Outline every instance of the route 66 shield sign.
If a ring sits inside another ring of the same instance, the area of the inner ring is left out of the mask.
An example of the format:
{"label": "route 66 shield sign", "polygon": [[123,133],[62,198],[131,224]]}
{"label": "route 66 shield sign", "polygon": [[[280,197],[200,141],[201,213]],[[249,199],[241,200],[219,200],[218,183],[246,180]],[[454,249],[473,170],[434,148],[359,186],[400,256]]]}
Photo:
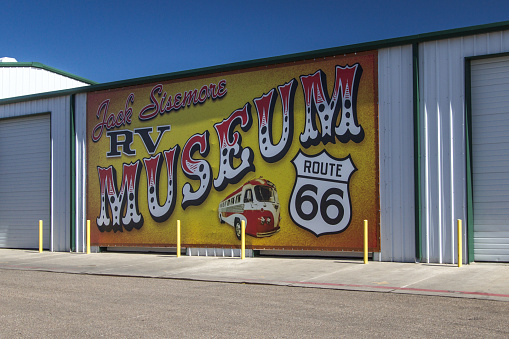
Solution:
{"label": "route 66 shield sign", "polygon": [[349,190],[349,181],[352,174],[357,170],[350,157],[339,159],[331,156],[324,150],[316,155],[306,155],[300,150],[292,161],[296,171],[296,179],[289,203],[289,213],[294,223],[312,233],[317,237],[321,235],[339,233],[345,230],[351,224],[352,212]]}

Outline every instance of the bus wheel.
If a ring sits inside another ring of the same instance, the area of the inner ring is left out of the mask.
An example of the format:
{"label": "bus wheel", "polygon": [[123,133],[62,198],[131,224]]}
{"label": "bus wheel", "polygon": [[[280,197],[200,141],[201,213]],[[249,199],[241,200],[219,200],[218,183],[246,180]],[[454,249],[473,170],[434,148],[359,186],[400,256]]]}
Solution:
{"label": "bus wheel", "polygon": [[238,239],[239,240],[241,240],[241,231],[242,233],[241,226],[241,222],[239,218],[235,219],[235,224],[234,222],[235,228],[235,232]]}

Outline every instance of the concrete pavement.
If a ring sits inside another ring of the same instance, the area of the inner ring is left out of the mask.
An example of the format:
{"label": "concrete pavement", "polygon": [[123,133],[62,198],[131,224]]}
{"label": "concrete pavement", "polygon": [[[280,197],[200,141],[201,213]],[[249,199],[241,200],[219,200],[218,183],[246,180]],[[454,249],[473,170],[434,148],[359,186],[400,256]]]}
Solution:
{"label": "concrete pavement", "polygon": [[509,264],[501,263],[475,263],[458,268],[454,265],[379,262],[371,260],[366,266],[361,259],[278,257],[258,257],[245,259],[224,257],[184,256],[177,258],[175,254],[161,253],[129,253],[109,252],[88,254],[56,252],[43,252],[24,250],[0,249],[0,269],[19,270],[29,270],[76,274],[87,274],[206,281],[279,285],[286,286],[401,293],[509,301]]}

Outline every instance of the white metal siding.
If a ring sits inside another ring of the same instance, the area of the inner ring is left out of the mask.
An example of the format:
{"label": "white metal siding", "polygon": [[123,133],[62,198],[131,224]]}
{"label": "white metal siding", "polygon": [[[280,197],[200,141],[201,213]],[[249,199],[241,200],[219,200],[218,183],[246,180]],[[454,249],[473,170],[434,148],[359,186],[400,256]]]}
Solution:
{"label": "white metal siding", "polygon": [[76,230],[76,240],[75,247],[77,252],[86,252],[86,217],[85,213],[86,207],[86,139],[86,115],[87,93],[76,95],[75,125],[76,129],[75,151],[76,157],[76,173],[75,178],[76,196],[75,200],[76,204],[76,214],[75,218]]}
{"label": "white metal siding", "polygon": [[0,67],[0,99],[19,96],[66,89],[88,85],[88,84],[47,70],[34,67]]}
{"label": "white metal siding", "polygon": [[47,250],[50,246],[50,118],[49,114],[39,116],[0,120],[0,247],[15,248],[39,248],[39,228],[38,221],[43,220],[44,237],[43,246]]}
{"label": "white metal siding", "polygon": [[412,47],[408,45],[379,50],[378,64],[379,74],[379,123],[380,159],[381,253],[383,261],[415,262],[415,206],[413,131],[413,88],[412,65]]}
{"label": "white metal siding", "polygon": [[55,98],[23,102],[12,104],[0,105],[0,118],[23,117],[43,113],[49,113],[51,116],[50,136],[51,158],[51,194],[49,199],[50,207],[50,216],[51,240],[49,248],[54,251],[68,251],[70,247],[70,185],[71,181],[70,172],[70,97],[59,97]]}
{"label": "white metal siding", "polygon": [[[473,225],[466,225],[467,208],[466,203],[465,115],[464,104],[464,57],[509,52],[509,31],[503,31],[466,37],[427,42],[419,45],[421,133],[422,152],[423,156],[421,169],[423,176],[422,188],[423,210],[422,218],[423,228],[423,254],[427,262],[455,263],[457,255],[456,219],[463,219],[464,225],[463,244],[467,244],[466,239],[466,228]],[[466,245],[462,256],[466,259]]]}
{"label": "white metal siding", "polygon": [[509,261],[509,57],[500,57],[471,61],[472,121],[472,151],[473,173],[474,226],[474,260],[479,261]]}

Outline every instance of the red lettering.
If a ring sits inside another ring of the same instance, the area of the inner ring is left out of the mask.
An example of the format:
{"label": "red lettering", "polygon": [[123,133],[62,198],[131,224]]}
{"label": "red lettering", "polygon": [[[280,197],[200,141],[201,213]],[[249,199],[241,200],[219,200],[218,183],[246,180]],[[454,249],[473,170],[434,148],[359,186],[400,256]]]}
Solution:
{"label": "red lettering", "polygon": [[168,98],[168,100],[164,109],[164,111],[168,113],[174,108],[172,104],[172,99],[171,94]]}
{"label": "red lettering", "polygon": [[159,108],[160,106],[159,113],[162,114],[163,114],[165,110],[164,108],[165,106],[164,104],[167,94],[168,93],[164,92],[160,102]]}
{"label": "red lettering", "polygon": [[163,86],[160,83],[153,88],[150,95],[150,99],[151,103],[143,108],[140,112],[139,115],[139,119],[143,121],[149,120],[153,118],[158,114],[159,108],[159,103],[155,96],[155,93],[161,94]]}
{"label": "red lettering", "polygon": [[181,93],[177,93],[174,98],[174,109],[176,110],[180,109],[183,104],[182,100],[182,95]]}
{"label": "red lettering", "polygon": [[186,105],[189,107],[191,103],[195,104],[198,102],[197,99],[198,94],[197,89],[192,90],[194,91],[188,91],[184,92],[183,104],[182,107],[185,107]]}
{"label": "red lettering", "polygon": [[[236,126],[240,124],[242,130],[247,132],[251,126],[252,120],[250,110],[251,106],[248,102],[244,107],[235,111],[226,119],[219,123],[214,124],[217,133],[220,149],[220,159],[218,176],[214,181],[214,186],[218,191],[222,191],[229,184],[233,184],[238,183],[248,172],[256,170],[253,163],[254,157],[254,152],[248,147],[242,149],[241,142],[242,139],[240,133],[234,130]],[[234,158],[241,159],[241,165],[234,167]]]}
{"label": "red lettering", "polygon": [[112,113],[108,116],[106,126],[107,131],[108,130],[115,127],[115,115],[116,114]]}
{"label": "red lettering", "polygon": [[101,122],[94,127],[92,134],[92,138],[93,142],[98,142],[101,137],[103,133],[104,127],[106,124],[106,116],[108,109],[110,100],[108,99],[102,102],[99,106],[96,116],[99,119],[102,113],[103,117],[102,122]]}
{"label": "red lettering", "polygon": [[[208,97],[208,86],[206,85],[204,85],[200,90],[198,97],[198,101],[201,103],[205,102]],[[202,97],[203,95],[203,99]]]}
{"label": "red lettering", "polygon": [[[122,225],[128,232],[134,228],[138,229],[142,227],[144,222],[143,217],[139,212],[138,201],[139,180],[141,172],[141,163],[138,159],[135,163],[127,164],[123,163],[122,182],[120,190],[117,189],[116,171],[111,165],[107,168],[98,167],[99,180],[101,192],[101,211],[96,220],[98,228],[101,232],[115,230],[113,232],[122,231]],[[108,210],[111,209],[112,219],[110,219]],[[121,214],[125,208],[125,217]]]}
{"label": "red lettering", "polygon": [[92,140],[95,142],[99,141],[102,136],[104,129],[108,130],[119,127],[124,126],[127,124],[131,124],[132,111],[132,107],[128,106],[134,102],[134,95],[135,94],[131,93],[126,100],[125,107],[125,111],[120,110],[116,116],[112,113],[108,115],[108,111],[110,99],[104,100],[99,106],[96,116],[99,119],[102,115],[102,121],[97,124],[94,128],[92,134]]}
{"label": "red lettering", "polygon": [[134,93],[131,93],[126,100],[125,107],[125,121],[127,124],[131,124],[132,111],[132,107],[129,107],[129,104],[133,104],[134,102]]}
{"label": "red lettering", "polygon": [[211,83],[209,86],[209,91],[208,96],[211,97],[213,98],[211,99],[216,99],[217,97],[217,92],[215,92],[216,86],[215,84]]}
{"label": "red lettering", "polygon": [[220,98],[226,95],[227,91],[226,86],[226,80],[222,79],[218,84],[218,97]]}
{"label": "red lettering", "polygon": [[[146,121],[154,118],[159,114],[170,113],[172,110],[177,111],[189,106],[203,103],[209,98],[213,99],[224,97],[227,93],[226,84],[226,80],[223,79],[216,84],[212,83],[208,85],[203,85],[199,90],[196,88],[194,89],[176,93],[173,97],[163,90],[163,84],[158,84],[153,87],[149,96],[150,102],[149,104],[142,108],[138,115],[140,121]],[[132,108],[127,116],[127,105],[128,107],[129,97],[126,106],[125,116],[130,118],[132,115]],[[130,102],[134,102],[133,98]]]}
{"label": "red lettering", "polygon": [[124,120],[125,122],[124,117],[125,119],[123,111],[120,111],[117,116],[115,126],[118,127],[125,125]]}

